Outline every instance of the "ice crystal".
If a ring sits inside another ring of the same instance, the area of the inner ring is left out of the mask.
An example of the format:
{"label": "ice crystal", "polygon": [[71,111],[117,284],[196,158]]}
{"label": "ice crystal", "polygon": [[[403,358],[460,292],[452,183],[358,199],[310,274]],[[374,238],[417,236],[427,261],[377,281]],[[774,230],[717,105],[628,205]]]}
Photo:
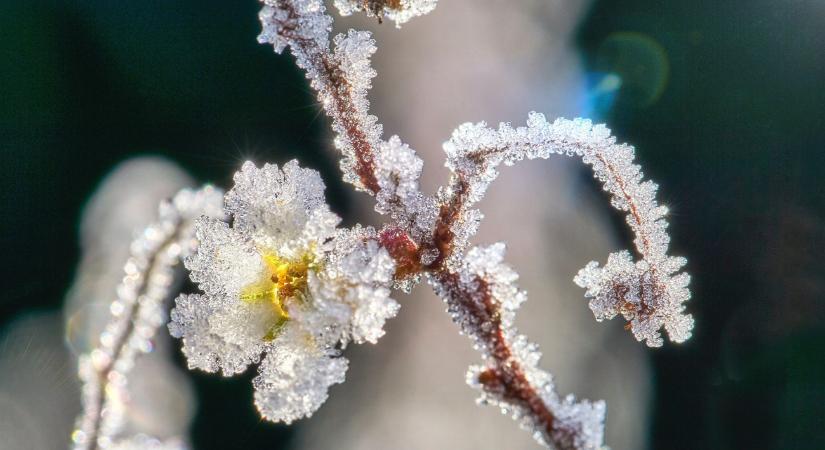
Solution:
{"label": "ice crystal", "polygon": [[[329,48],[328,35],[332,27],[332,18],[325,14],[325,9],[321,0],[262,0],[264,6],[259,14],[259,18],[264,27],[262,32],[258,37],[259,43],[271,43],[277,53],[281,53],[286,47],[291,45],[297,40],[301,41],[302,45],[293,47],[293,54],[298,49],[306,47],[315,51],[325,51]],[[313,53],[307,52],[294,55],[299,59],[299,64],[303,67],[309,65]]]}
{"label": "ice crystal", "polygon": [[[466,190],[465,210],[480,200],[489,185],[498,175],[497,166],[502,163],[509,165],[523,159],[547,158],[552,154],[578,156],[593,169],[594,175],[611,195],[611,204],[617,209],[627,213],[627,222],[635,235],[634,244],[642,259],[634,263],[628,251],[612,254],[607,265],[600,268],[597,263],[589,263],[575,278],[576,283],[587,289],[586,296],[591,299],[590,306],[598,320],[609,319],[621,313],[628,321],[635,337],[651,346],[661,346],[660,328],[664,327],[673,342],[681,342],[690,337],[693,321],[692,317],[684,313],[684,302],[690,298],[687,275],[677,273],[685,263],[686,259],[667,255],[669,240],[666,220],[667,208],[658,204],[655,198],[657,184],[644,180],[640,167],[634,163],[634,148],[625,144],[617,144],[607,128],[581,119],[572,120],[560,119],[550,124],[542,114],[530,113],[526,127],[513,128],[508,124],[501,124],[497,130],[489,128],[483,123],[461,125],[444,145],[447,156],[447,167],[455,174],[450,193],[460,187]],[[468,234],[466,222],[455,222],[453,233],[460,236]]]}
{"label": "ice crystal", "polygon": [[[196,191],[184,189],[169,202],[161,203],[159,221],[142,232],[131,245],[131,256],[124,268],[125,276],[117,291],[117,298],[110,306],[112,317],[100,337],[99,346],[79,358],[79,375],[83,383],[82,398],[84,409],[72,437],[75,449],[102,448],[137,448],[135,442],[157,442],[157,448],[179,448],[183,445],[176,440],[163,445],[152,437],[121,436],[126,422],[125,407],[129,400],[128,376],[139,355],[153,350],[152,340],[157,330],[166,320],[164,304],[175,281],[175,268],[181,257],[190,254],[197,244],[193,237],[193,220],[202,216],[223,217],[221,205],[223,193],[216,189],[208,186]],[[147,444],[144,448],[155,448]]]}
{"label": "ice crystal", "polygon": [[525,429],[530,430],[537,441],[546,446],[554,445],[560,449],[602,449],[605,402],[576,401],[572,394],[562,399],[555,390],[552,376],[538,367],[541,354],[536,345],[528,341],[524,335],[519,334],[513,323],[516,309],[526,300],[526,294],[516,287],[517,273],[503,263],[504,245],[500,243],[484,248],[473,248],[466,254],[457,270],[448,275],[432,276],[431,281],[439,294],[447,303],[449,312],[462,331],[473,339],[476,347],[483,355],[485,362],[484,366],[471,366],[467,374],[467,383],[483,392],[478,402],[496,406],[519,422]]}
{"label": "ice crystal", "polygon": [[634,262],[631,255],[626,251],[609,254],[607,262],[602,268],[594,261],[580,271],[574,280],[577,284],[587,289],[586,295],[590,298],[590,307],[599,321],[612,318],[620,314],[627,320],[633,334],[640,341],[646,340],[648,345],[654,347],[661,346],[663,342],[659,331],[663,326],[672,342],[682,342],[690,338],[693,325],[692,316],[684,314],[684,302],[690,298],[690,293],[687,287],[690,276],[685,273],[674,274],[685,264],[684,258],[668,257],[665,262],[654,268],[645,260]]}
{"label": "ice crystal", "polygon": [[172,335],[183,339],[183,351],[190,367],[227,376],[242,372],[251,364],[262,362],[255,382],[255,402],[261,414],[269,420],[289,422],[310,415],[325,401],[329,385],[343,381],[348,362],[339,353],[349,343],[375,342],[383,333],[384,322],[396,314],[399,305],[388,296],[395,264],[385,250],[379,247],[372,229],[338,230],[340,219],[330,212],[323,195],[324,186],[317,172],[299,167],[294,160],[279,168],[268,163],[260,169],[248,161],[235,176],[235,185],[226,195],[226,212],[233,223],[206,217],[196,222],[196,234],[200,245],[196,253],[184,261],[192,277],[204,294],[180,295],[172,312],[169,328]]}
{"label": "ice crystal", "polygon": [[366,11],[368,15],[375,16],[379,18],[386,17],[395,22],[397,27],[415,17],[424,15],[434,10],[437,4],[437,0],[335,0],[334,4],[342,16],[347,16],[359,11]]}
{"label": "ice crystal", "polygon": [[423,167],[423,162],[408,145],[404,144],[397,136],[392,136],[389,140],[379,145],[375,159],[375,171],[380,189],[376,197],[376,211],[383,214],[389,214],[395,221],[411,231],[418,240],[428,239],[432,232],[436,218],[436,204],[433,199],[422,194],[419,188],[419,181]]}

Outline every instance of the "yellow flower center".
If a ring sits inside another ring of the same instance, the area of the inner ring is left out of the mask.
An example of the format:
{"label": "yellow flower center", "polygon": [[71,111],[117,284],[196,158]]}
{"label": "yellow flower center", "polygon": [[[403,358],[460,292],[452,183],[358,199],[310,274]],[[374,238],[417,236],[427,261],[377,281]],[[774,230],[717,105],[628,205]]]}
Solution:
{"label": "yellow flower center", "polygon": [[290,318],[287,308],[287,302],[292,300],[303,301],[307,287],[307,275],[309,270],[318,268],[312,254],[308,252],[295,259],[289,259],[283,258],[273,252],[262,252],[261,256],[266,268],[262,277],[258,282],[246,286],[242,291],[240,299],[246,302],[255,304],[264,303],[272,304],[273,323],[264,337],[265,340],[271,340],[275,338],[280,330]]}

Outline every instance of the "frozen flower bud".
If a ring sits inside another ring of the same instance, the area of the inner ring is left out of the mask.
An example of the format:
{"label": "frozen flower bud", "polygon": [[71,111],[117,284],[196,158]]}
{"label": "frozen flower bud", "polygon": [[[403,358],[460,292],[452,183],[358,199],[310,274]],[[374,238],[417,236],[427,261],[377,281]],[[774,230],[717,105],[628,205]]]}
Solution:
{"label": "frozen flower bud", "polygon": [[[691,316],[684,314],[684,302],[690,298],[690,293],[687,287],[690,278],[686,273],[672,274],[684,265],[684,258],[668,257],[667,263],[660,265],[658,269],[651,266],[644,260],[635,262],[627,251],[610,254],[604,267],[599,267],[598,263],[592,262],[582,269],[575,278],[575,282],[580,286],[587,289],[586,295],[590,300],[589,305],[598,321],[609,319],[621,314],[628,323],[627,327],[639,341],[646,341],[648,346],[657,347],[663,344],[659,330],[664,327],[673,342],[682,342],[690,338],[694,320]],[[661,272],[666,269],[673,272]]]}

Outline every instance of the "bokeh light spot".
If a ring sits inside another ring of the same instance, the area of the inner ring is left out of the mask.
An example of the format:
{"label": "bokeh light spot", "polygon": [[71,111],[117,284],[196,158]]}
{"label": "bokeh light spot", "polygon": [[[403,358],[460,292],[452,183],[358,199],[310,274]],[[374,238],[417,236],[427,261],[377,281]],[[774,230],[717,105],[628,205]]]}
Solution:
{"label": "bokeh light spot", "polygon": [[613,86],[619,86],[617,95],[615,100],[618,104],[641,108],[647,107],[653,104],[661,97],[667,85],[670,69],[667,53],[663,46],[650,36],[636,32],[618,32],[609,35],[600,45],[597,54],[594,68],[597,72],[610,75],[618,78],[618,85],[613,81]]}

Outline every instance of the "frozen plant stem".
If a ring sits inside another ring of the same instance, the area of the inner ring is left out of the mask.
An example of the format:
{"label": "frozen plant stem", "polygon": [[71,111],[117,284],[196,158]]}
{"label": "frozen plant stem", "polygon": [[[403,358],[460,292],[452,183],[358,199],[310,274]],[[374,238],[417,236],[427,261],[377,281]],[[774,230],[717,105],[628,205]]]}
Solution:
{"label": "frozen plant stem", "polygon": [[159,221],[145,229],[132,243],[130,249],[131,255],[124,268],[125,275],[117,290],[117,298],[110,306],[111,317],[94,348],[79,358],[79,375],[83,383],[82,392],[83,413],[78,418],[72,440],[76,450],[115,448],[120,445],[152,446],[159,449],[183,449],[182,439],[174,438],[163,441],[144,435],[122,436],[126,423],[125,410],[129,403],[128,377],[139,355],[153,351],[152,339],[157,330],[165,321],[165,303],[170,297],[176,281],[176,268],[182,256],[191,253],[194,244],[192,233],[192,219],[204,215],[221,215],[222,192],[208,186],[196,191],[185,189],[178,193],[173,200],[161,203]]}
{"label": "frozen plant stem", "polygon": [[[125,353],[131,351],[128,347],[136,332],[135,322],[141,305],[139,301],[125,302],[124,311],[113,314],[114,322],[110,325],[113,330],[121,330],[114,338],[110,345],[101,344],[110,351],[110,355],[102,348],[94,349],[90,356],[92,368],[87,384],[83,389],[88,391],[84,397],[86,410],[98,412],[89,416],[84,422],[80,433],[76,434],[76,440],[82,440],[84,445],[88,444],[87,448],[94,450],[99,448],[99,439],[104,413],[104,406],[107,401],[106,391],[111,378],[116,378],[124,374],[115,374],[115,364],[120,361]],[[124,282],[122,289],[132,290],[122,298],[140,299],[146,295],[150,280],[168,276],[177,259],[170,246],[175,243],[178,227],[177,223],[172,235],[161,241],[158,249],[149,251],[146,259],[137,264],[136,260],[130,261],[126,276],[134,280],[134,286],[126,287],[128,282]],[[136,272],[129,273],[132,267],[144,266]],[[110,338],[111,334],[106,336],[107,342]],[[152,280],[157,284],[159,280]]]}
{"label": "frozen plant stem", "polygon": [[317,23],[307,23],[308,17],[289,0],[276,1],[275,10],[269,10],[273,15],[278,14],[277,23],[281,25],[277,35],[286,40],[293,49],[299,66],[306,70],[313,86],[323,99],[322,106],[329,117],[333,119],[333,127],[346,142],[346,155],[355,160],[351,162],[361,187],[375,195],[380,190],[375,174],[373,158],[376,141],[381,135],[370,131],[376,119],[360,112],[366,101],[362,92],[361,98],[357,98],[359,93],[351,83],[347,75],[342,61],[336,59],[335,54],[329,52],[329,44],[326,34],[331,26],[331,19],[327,15]]}

